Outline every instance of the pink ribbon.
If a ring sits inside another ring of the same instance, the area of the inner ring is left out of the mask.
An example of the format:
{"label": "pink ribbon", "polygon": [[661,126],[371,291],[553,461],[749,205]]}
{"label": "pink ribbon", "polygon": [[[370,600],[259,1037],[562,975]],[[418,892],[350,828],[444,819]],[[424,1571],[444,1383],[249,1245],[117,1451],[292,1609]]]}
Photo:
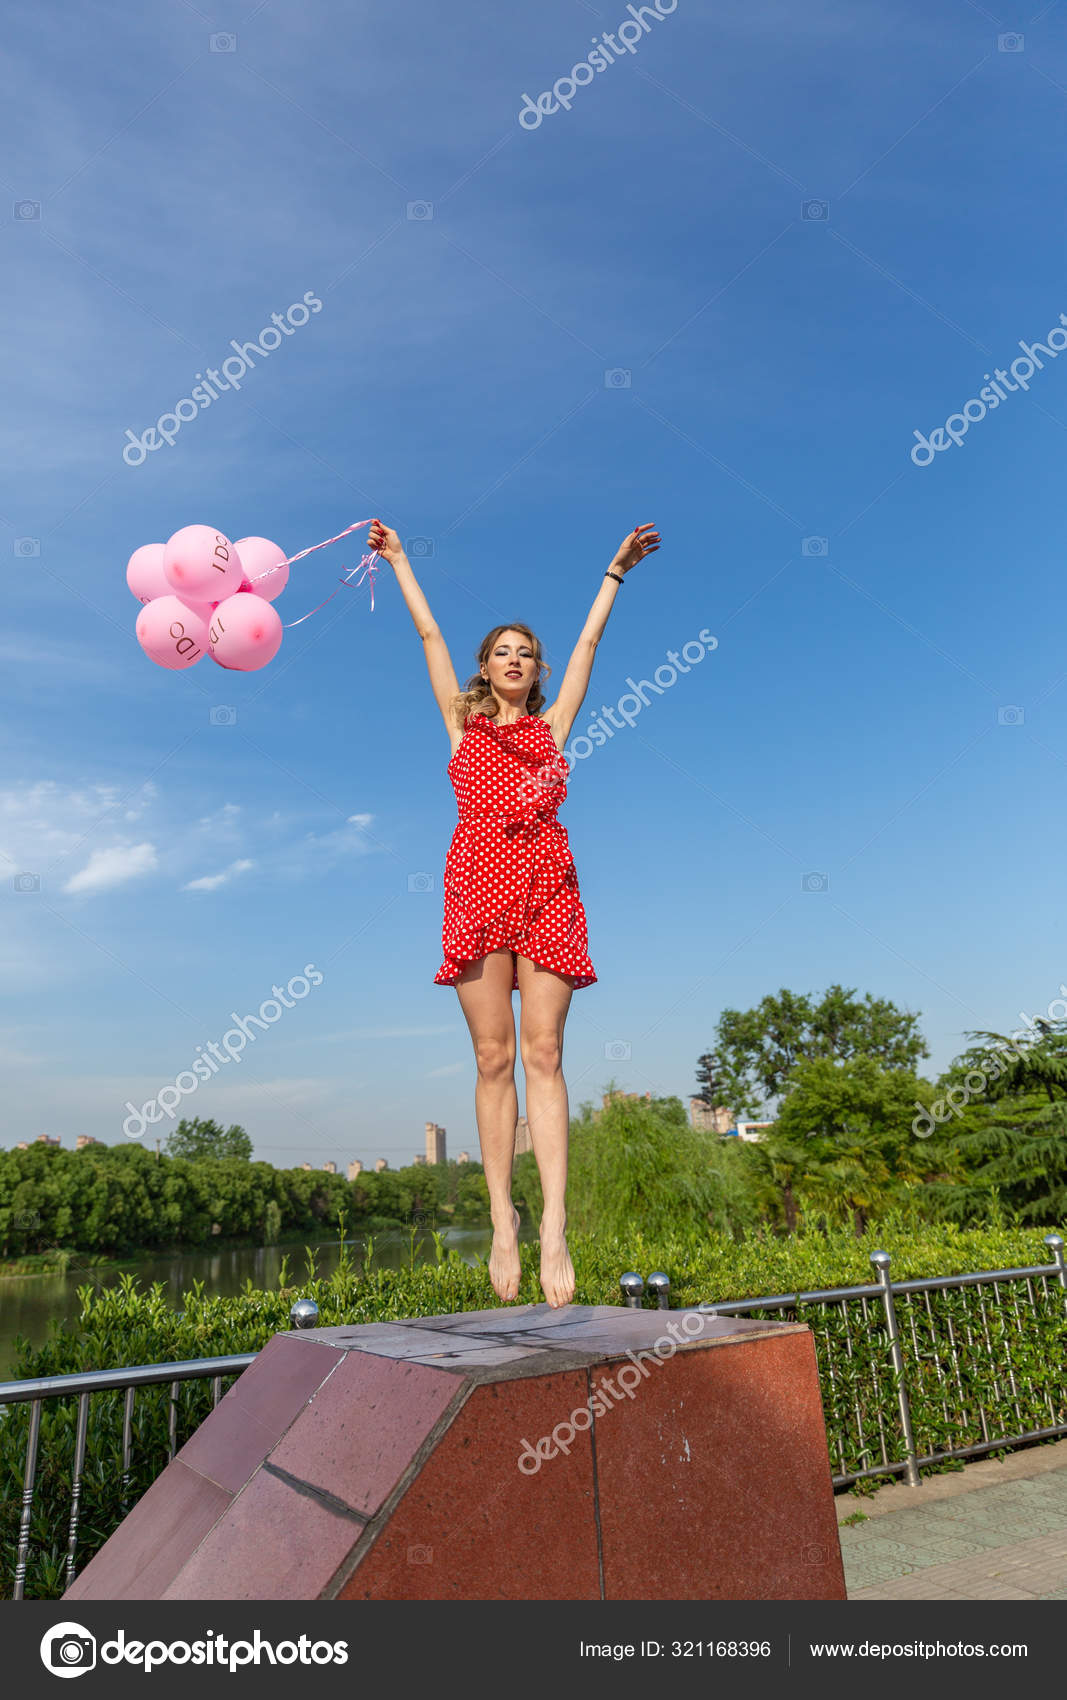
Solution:
{"label": "pink ribbon", "polygon": [[[336,536],[299,552],[286,561],[284,560],[256,575],[250,582],[254,584],[277,571],[284,565],[290,566],[315,551],[339,541],[353,532],[371,524],[371,519],[359,522],[355,522]],[[341,587],[351,583],[353,574],[361,571],[369,583],[371,596],[371,611],[374,612],[374,593],[375,575],[378,569],[375,563],[382,558],[379,551],[372,551],[362,557],[357,567],[351,569],[347,577],[339,580]],[[339,592],[335,591],[320,604],[299,619],[288,624],[284,629],[289,629],[298,625],[325,606]]]}

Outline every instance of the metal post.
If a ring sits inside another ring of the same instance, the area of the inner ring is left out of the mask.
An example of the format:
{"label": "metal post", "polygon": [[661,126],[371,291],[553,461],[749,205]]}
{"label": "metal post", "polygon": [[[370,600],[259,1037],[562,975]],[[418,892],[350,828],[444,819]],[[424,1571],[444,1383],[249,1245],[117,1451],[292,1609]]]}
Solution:
{"label": "metal post", "polygon": [[882,1294],[890,1346],[890,1355],[896,1378],[899,1411],[904,1442],[906,1467],[905,1478],[909,1486],[918,1487],[922,1484],[917,1463],[917,1454],[912,1427],[910,1407],[904,1380],[904,1363],[889,1271],[890,1257],[885,1251],[877,1250],[871,1254],[870,1261],[875,1267]]}
{"label": "metal post", "polygon": [[310,1299],[304,1298],[295,1302],[291,1308],[290,1315],[291,1328],[296,1329],[308,1329],[316,1326],[319,1315],[319,1308],[316,1302]]}
{"label": "metal post", "polygon": [[647,1282],[647,1290],[650,1296],[655,1296],[659,1309],[667,1311],[670,1307],[670,1278],[664,1271],[655,1271],[649,1275]]}
{"label": "metal post", "polygon": [[632,1271],[623,1274],[620,1278],[620,1286],[623,1292],[626,1305],[630,1308],[641,1308],[644,1288],[644,1280],[640,1274]]}
{"label": "metal post", "polygon": [[1065,1291],[1065,1306],[1067,1306],[1067,1268],[1064,1257],[1064,1238],[1057,1234],[1049,1234],[1043,1237],[1043,1243],[1049,1247],[1058,1270],[1058,1279],[1061,1286]]}

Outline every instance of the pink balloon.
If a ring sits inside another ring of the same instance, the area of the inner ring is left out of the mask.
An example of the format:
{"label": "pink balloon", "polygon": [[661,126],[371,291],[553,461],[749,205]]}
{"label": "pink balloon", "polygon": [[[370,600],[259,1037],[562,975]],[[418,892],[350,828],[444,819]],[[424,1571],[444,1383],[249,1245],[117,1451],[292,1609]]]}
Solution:
{"label": "pink balloon", "polygon": [[266,666],[277,653],[282,641],[283,629],[280,617],[275,609],[260,596],[235,594],[219,604],[212,615],[208,635],[208,644],[211,655],[220,665],[233,670],[254,671]]}
{"label": "pink balloon", "polygon": [[[273,602],[285,587],[289,577],[289,567],[286,563],[285,551],[266,538],[250,535],[235,544],[251,589],[264,599]],[[266,577],[256,577],[265,573]]]}
{"label": "pink balloon", "polygon": [[211,617],[218,603],[196,602],[185,596],[181,596],[177,598],[186,607],[204,620],[205,624],[210,625]]}
{"label": "pink balloon", "polygon": [[238,551],[224,535],[207,526],[191,525],[176,531],[164,547],[163,569],[170,586],[176,593],[198,603],[217,603],[235,593],[245,575]]}
{"label": "pink balloon", "polygon": [[172,587],[163,570],[165,545],[161,543],[141,545],[131,556],[126,569],[127,583],[134,596],[143,604],[172,592]]}
{"label": "pink balloon", "polygon": [[153,662],[165,668],[175,670],[190,667],[202,658],[208,645],[208,618],[173,594],[154,598],[142,608],[136,623],[136,635],[143,650]]}

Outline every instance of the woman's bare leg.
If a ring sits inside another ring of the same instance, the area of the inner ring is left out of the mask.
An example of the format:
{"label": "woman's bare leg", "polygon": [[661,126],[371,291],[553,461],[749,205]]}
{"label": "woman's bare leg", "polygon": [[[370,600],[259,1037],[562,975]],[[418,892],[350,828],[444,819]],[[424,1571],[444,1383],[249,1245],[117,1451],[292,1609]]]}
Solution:
{"label": "woman's bare leg", "polygon": [[513,1301],[518,1295],[521,1272],[517,1235],[521,1220],[512,1202],[511,1188],[518,1106],[514,1074],[516,1051],[515,1028],[511,997],[514,968],[513,953],[506,949],[494,951],[468,967],[454,984],[471,1033],[477,1063],[476,1114],[482,1158],[489,1194],[494,1235],[489,1264],[490,1282],[501,1301]]}
{"label": "woman's bare leg", "polygon": [[527,1113],[534,1152],[542,1182],[543,1210],[540,1229],[541,1251],[541,1284],[547,1301],[554,1309],[571,1302],[576,1279],[565,1236],[566,1220],[565,1203],[569,1132],[569,1101],[562,1069],[563,1031],[573,992],[573,978],[543,968],[518,954],[517,971],[521,998],[520,1045],[526,1080]]}

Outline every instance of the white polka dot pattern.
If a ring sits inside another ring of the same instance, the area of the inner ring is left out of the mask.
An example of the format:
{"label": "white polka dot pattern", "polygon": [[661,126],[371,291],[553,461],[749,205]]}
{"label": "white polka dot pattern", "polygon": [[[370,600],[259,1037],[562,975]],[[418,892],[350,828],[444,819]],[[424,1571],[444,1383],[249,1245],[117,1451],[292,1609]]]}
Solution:
{"label": "white polka dot pattern", "polygon": [[[566,829],[554,817],[566,796],[568,767],[544,718],[530,715],[503,726],[477,712],[468,718],[462,739],[448,765],[460,813],[444,867],[445,908],[442,938],[445,959],[434,978],[434,984],[453,985],[466,966],[493,950],[507,948],[562,975],[573,976],[575,991],[597,982],[588,953],[587,924]],[[516,967],[512,990],[519,988]]]}

